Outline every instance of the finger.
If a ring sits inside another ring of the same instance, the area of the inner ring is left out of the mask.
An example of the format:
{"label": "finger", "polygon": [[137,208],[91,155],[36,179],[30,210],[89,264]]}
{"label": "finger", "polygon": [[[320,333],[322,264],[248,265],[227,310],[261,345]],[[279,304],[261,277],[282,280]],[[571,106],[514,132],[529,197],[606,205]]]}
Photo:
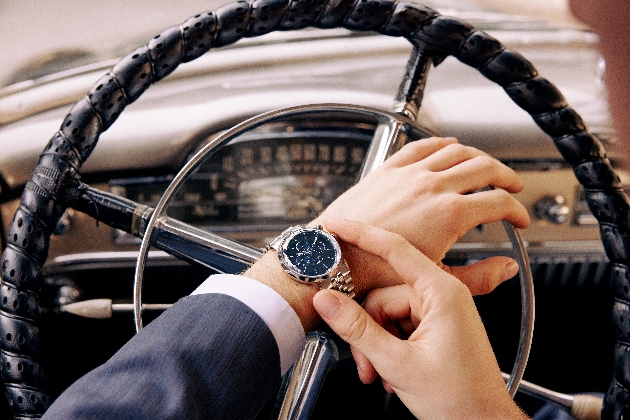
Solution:
{"label": "finger", "polygon": [[405,358],[401,357],[405,347],[402,341],[394,337],[377,324],[356,302],[340,292],[326,289],[318,292],[313,299],[313,306],[322,318],[338,336],[354,347],[369,359],[376,369],[382,372],[389,372]]}
{"label": "finger", "polygon": [[515,171],[503,164],[498,160],[487,155],[483,154],[460,163],[442,172],[443,175],[448,177],[449,183],[454,190],[461,194],[478,190],[487,186],[491,186],[504,189],[512,193],[516,193],[522,191],[523,185]]}
{"label": "finger", "polygon": [[[378,324],[391,334],[396,337],[400,338],[400,334],[392,321],[408,318],[411,310],[409,300],[413,290],[407,285],[403,284],[384,288],[375,289],[368,293],[363,304],[363,308],[372,318]],[[351,345],[351,351],[356,364],[360,380],[365,384],[371,383],[379,376],[369,359],[364,355],[355,347]]]}
{"label": "finger", "polygon": [[[422,274],[421,287],[427,287],[438,280],[444,281],[444,272],[427,257],[415,248],[401,236],[360,222],[343,219],[328,219],[324,223],[328,230],[335,233],[344,241],[376,256],[380,257],[387,262],[394,272],[406,283],[413,287]],[[454,278],[455,282],[460,283]],[[442,286],[441,290],[445,291]]]}
{"label": "finger", "polygon": [[368,293],[363,304],[364,309],[379,325],[383,326],[390,321],[396,321],[409,318],[411,314],[411,310],[410,301],[414,293],[412,288],[405,284],[375,289]]}
{"label": "finger", "polygon": [[350,346],[351,352],[357,366],[357,371],[360,379],[363,384],[370,384],[378,377],[378,373],[372,364],[366,356],[362,353],[354,346]]}
{"label": "finger", "polygon": [[511,258],[502,256],[488,258],[473,264],[458,267],[442,266],[445,271],[457,278],[468,287],[472,295],[481,295],[489,293],[497,287],[501,283],[512,278],[518,273],[519,267],[516,261]]}
{"label": "finger", "polygon": [[464,196],[460,196],[464,203],[464,207],[470,210],[475,209],[479,209],[476,211],[472,211],[461,213],[470,215],[476,219],[471,221],[471,226],[490,223],[501,220],[505,220],[518,228],[523,229],[528,227],[530,223],[529,215],[525,207],[509,193],[502,189],[495,189],[469,194]]}
{"label": "finger", "polygon": [[384,388],[387,393],[392,394],[395,392],[394,390],[388,382],[383,378],[381,378],[382,384]]}
{"label": "finger", "polygon": [[481,155],[488,155],[484,152],[475,148],[457,143],[448,145],[437,151],[419,162],[422,168],[434,172],[440,172],[450,168],[463,162]]}
{"label": "finger", "polygon": [[433,137],[431,138],[423,139],[412,142],[406,145],[384,162],[383,167],[401,167],[406,166],[424,159],[439,150],[451,144],[457,143],[457,139],[453,138],[447,138]]}
{"label": "finger", "polygon": [[399,338],[408,338],[413,332],[418,327],[419,321],[415,315],[413,315],[409,318],[403,319],[398,322]]}

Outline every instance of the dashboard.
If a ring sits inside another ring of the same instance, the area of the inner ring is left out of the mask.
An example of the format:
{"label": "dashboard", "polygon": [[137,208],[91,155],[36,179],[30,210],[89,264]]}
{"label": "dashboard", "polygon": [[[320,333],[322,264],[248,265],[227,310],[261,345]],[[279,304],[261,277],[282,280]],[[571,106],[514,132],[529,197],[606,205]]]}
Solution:
{"label": "dashboard", "polygon": [[[307,223],[323,211],[332,201],[356,182],[372,137],[373,127],[368,123],[332,121],[325,124],[290,122],[268,126],[238,138],[208,157],[198,170],[188,179],[169,204],[167,214],[180,221],[215,232],[238,233],[241,241],[261,246],[259,234],[269,235],[291,224]],[[149,177],[115,179],[108,182],[111,192],[142,204],[155,206],[172,178],[167,176],[161,178]],[[114,244],[125,242],[125,235],[115,237]]]}

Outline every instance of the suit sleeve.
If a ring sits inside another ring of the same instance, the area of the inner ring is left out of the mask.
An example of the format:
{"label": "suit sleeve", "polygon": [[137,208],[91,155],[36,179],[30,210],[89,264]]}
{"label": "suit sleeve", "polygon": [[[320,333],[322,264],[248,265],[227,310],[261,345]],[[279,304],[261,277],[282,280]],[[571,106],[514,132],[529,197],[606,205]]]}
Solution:
{"label": "suit sleeve", "polygon": [[[42,418],[49,419],[249,419],[254,417],[278,388],[284,369],[282,365],[293,361],[282,362],[277,338],[272,329],[282,330],[282,326],[274,325],[270,328],[267,323],[282,323],[283,316],[259,314],[260,308],[252,309],[238,293],[202,293],[183,298],[151,323],[117,352],[110,360],[78,380],[59,397]],[[304,335],[302,329],[300,339],[292,344],[289,358],[296,359],[303,346]],[[267,303],[272,307],[276,306],[268,299],[256,299]]]}

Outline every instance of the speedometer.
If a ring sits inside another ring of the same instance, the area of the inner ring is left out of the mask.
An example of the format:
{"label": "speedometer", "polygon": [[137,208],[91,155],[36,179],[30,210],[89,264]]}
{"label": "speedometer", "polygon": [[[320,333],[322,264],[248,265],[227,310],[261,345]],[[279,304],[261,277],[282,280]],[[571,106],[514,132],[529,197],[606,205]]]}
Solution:
{"label": "speedometer", "polygon": [[[262,231],[279,230],[290,224],[302,223],[313,219],[337,197],[357,182],[357,178],[372,136],[371,130],[347,129],[341,130],[304,130],[289,132],[277,132],[253,133],[238,138],[215,153],[189,178],[169,205],[168,212],[169,216],[193,225],[216,231]],[[165,178],[118,179],[110,184],[112,191],[140,203],[154,206],[171,179]]]}

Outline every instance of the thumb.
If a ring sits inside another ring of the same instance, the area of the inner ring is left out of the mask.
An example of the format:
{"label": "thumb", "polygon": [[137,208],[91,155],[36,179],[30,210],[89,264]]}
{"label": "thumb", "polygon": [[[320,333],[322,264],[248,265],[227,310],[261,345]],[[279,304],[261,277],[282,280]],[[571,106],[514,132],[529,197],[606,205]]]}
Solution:
{"label": "thumb", "polygon": [[503,282],[515,276],[519,272],[519,267],[516,261],[511,258],[502,256],[488,258],[470,265],[465,266],[453,267],[442,265],[442,268],[447,272],[457,278],[468,287],[472,295],[481,295],[489,293]]}
{"label": "thumb", "polygon": [[385,369],[397,358],[392,358],[392,352],[399,348],[402,344],[401,340],[393,336],[375,322],[367,312],[353,300],[342,293],[330,290],[321,290],[313,297],[313,304],[317,312],[336,334],[363,354],[382,375],[380,367]]}

